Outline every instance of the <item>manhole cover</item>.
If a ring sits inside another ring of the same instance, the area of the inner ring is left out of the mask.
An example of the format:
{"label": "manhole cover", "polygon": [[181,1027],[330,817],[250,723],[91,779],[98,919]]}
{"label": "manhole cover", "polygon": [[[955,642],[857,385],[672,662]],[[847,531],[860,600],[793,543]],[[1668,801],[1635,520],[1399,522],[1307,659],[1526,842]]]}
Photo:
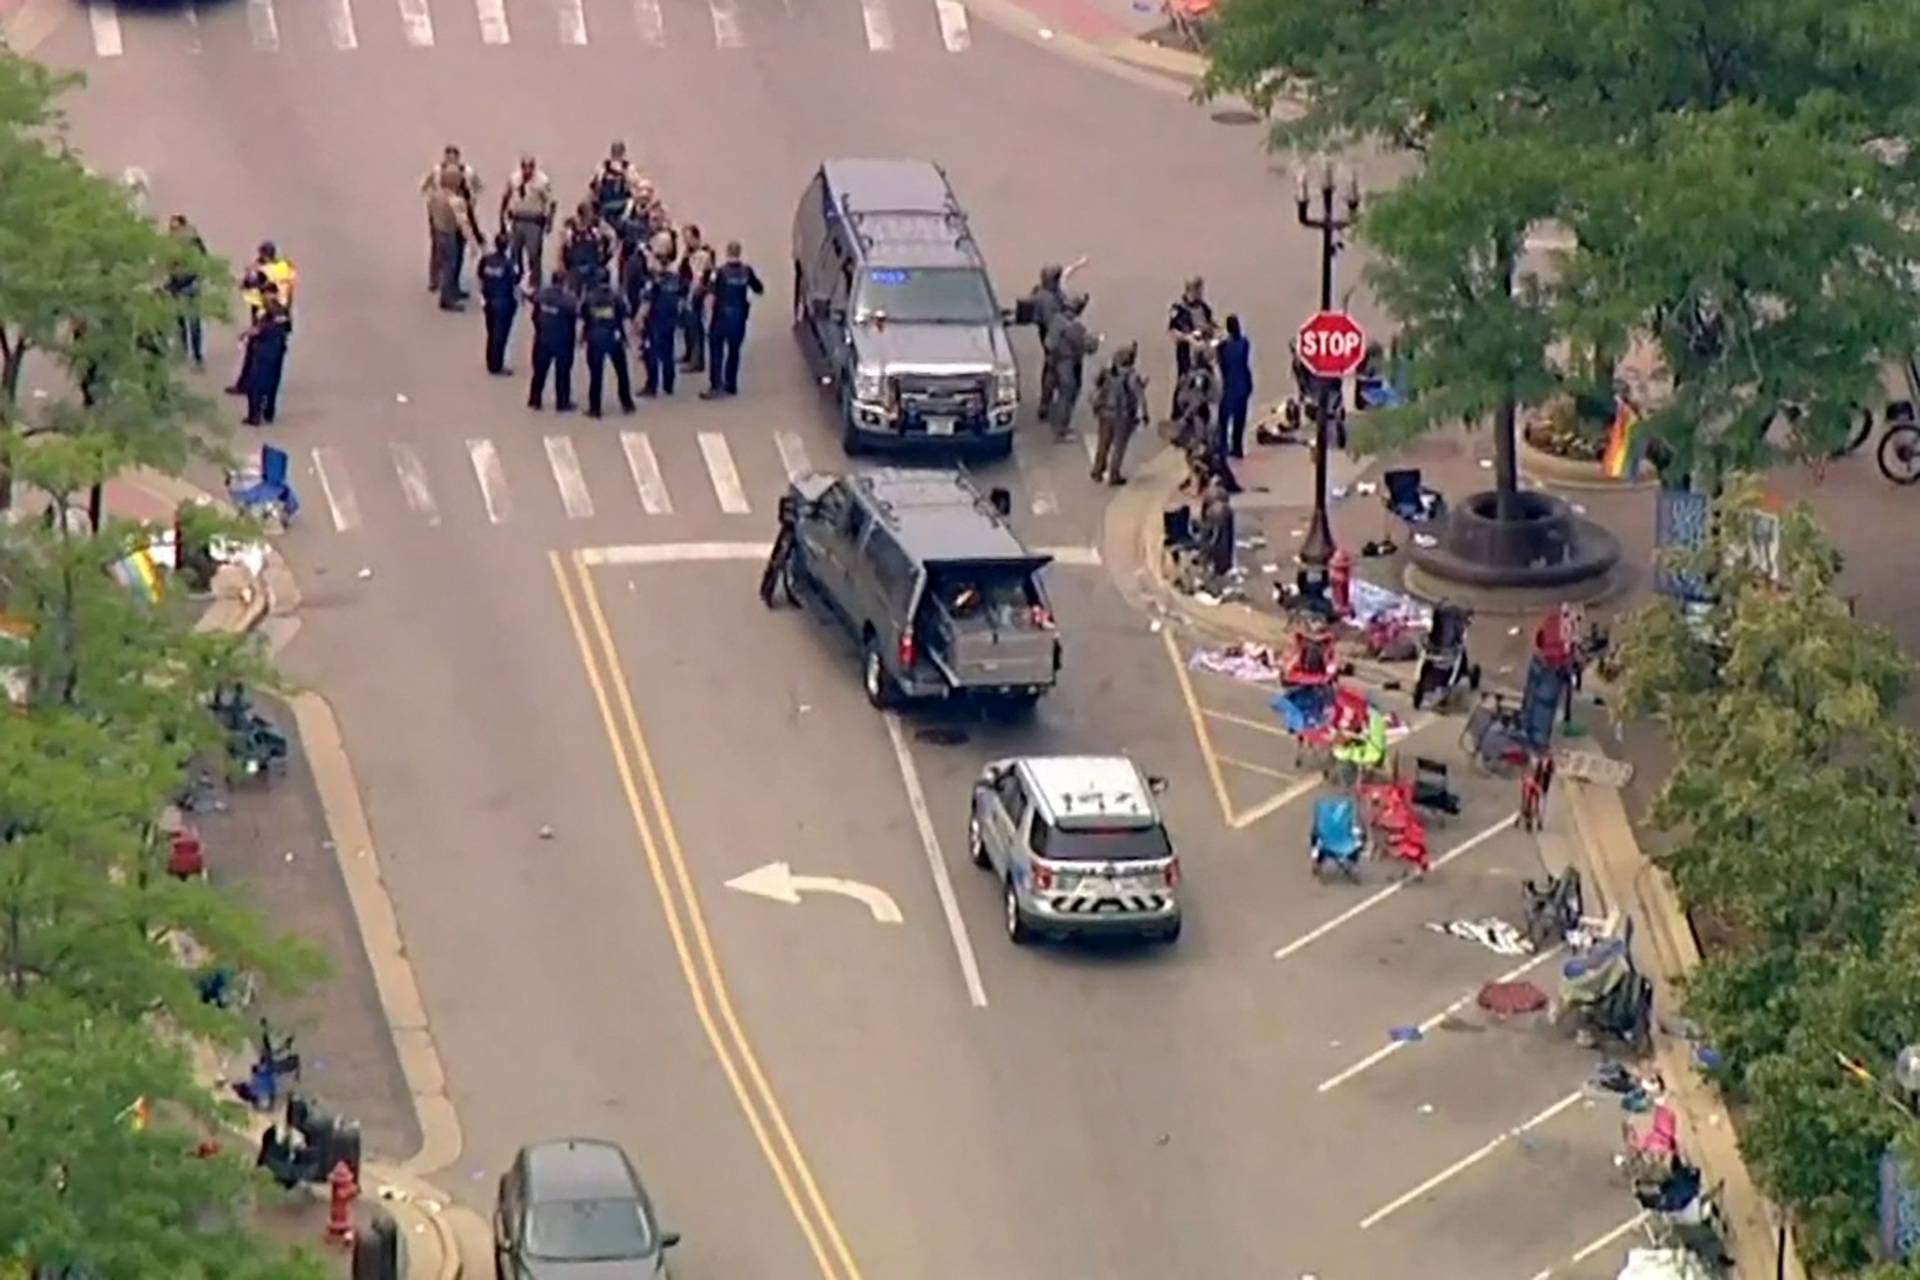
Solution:
{"label": "manhole cover", "polygon": [[1262,118],[1259,113],[1245,108],[1226,108],[1211,113],[1210,117],[1213,122],[1225,125],[1240,126],[1258,124]]}

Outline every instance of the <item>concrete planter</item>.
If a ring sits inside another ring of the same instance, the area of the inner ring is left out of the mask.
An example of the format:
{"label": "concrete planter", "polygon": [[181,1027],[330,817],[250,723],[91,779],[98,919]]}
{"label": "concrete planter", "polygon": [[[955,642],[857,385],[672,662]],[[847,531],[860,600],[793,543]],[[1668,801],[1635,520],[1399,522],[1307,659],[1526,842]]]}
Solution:
{"label": "concrete planter", "polygon": [[1632,478],[1617,479],[1607,476],[1600,462],[1566,458],[1551,454],[1532,446],[1522,434],[1517,440],[1518,466],[1521,474],[1541,485],[1572,490],[1635,490],[1656,488],[1658,482],[1651,465],[1642,457],[1637,464]]}

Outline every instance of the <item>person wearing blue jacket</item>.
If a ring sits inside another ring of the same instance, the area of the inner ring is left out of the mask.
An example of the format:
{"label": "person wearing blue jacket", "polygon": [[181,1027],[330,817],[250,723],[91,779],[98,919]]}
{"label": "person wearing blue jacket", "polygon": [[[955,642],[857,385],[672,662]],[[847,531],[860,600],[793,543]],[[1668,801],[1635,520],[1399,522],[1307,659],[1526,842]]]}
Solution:
{"label": "person wearing blue jacket", "polygon": [[1216,352],[1221,381],[1221,394],[1218,417],[1219,447],[1222,453],[1233,458],[1243,458],[1245,433],[1254,386],[1251,368],[1251,347],[1237,315],[1228,315],[1225,324],[1226,335]]}

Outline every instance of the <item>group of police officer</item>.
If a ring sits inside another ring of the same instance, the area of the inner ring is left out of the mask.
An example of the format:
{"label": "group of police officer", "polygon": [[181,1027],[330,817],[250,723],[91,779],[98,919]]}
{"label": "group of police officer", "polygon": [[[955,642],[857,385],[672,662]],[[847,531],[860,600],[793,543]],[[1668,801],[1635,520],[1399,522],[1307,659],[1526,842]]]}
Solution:
{"label": "group of police officer", "polygon": [[[709,373],[705,399],[737,395],[741,353],[753,300],[765,287],[734,241],[719,259],[696,225],[675,226],[651,184],[627,158],[625,145],[616,141],[589,181],[587,195],[559,228],[558,270],[546,274],[543,253],[556,210],[550,182],[531,156],[523,157],[500,202],[500,228],[476,267],[486,328],[485,363],[490,374],[507,375],[506,349],[515,317],[523,304],[531,305],[533,331],[529,408],[543,409],[548,381],[554,382],[556,410],[572,410],[574,352],[584,347],[588,371],[587,414],[601,417],[606,369],[611,366],[621,409],[636,410],[628,354],[629,333],[637,344],[644,374],[643,397],[674,394],[678,369]],[[462,204],[470,217],[480,187],[477,177],[451,147],[423,186],[429,193],[429,227],[438,248],[430,270],[444,306],[458,307],[465,297],[446,271],[446,232],[435,232],[436,202]],[[442,207],[438,226],[450,221]]]}

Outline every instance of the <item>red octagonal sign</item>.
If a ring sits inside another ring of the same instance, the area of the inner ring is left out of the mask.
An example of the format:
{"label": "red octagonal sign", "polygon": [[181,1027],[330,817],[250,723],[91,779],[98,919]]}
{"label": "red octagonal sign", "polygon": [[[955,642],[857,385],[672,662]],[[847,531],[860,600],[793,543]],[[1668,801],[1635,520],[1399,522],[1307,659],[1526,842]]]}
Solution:
{"label": "red octagonal sign", "polygon": [[1364,357],[1366,337],[1360,326],[1344,312],[1322,311],[1310,316],[1297,332],[1298,356],[1309,371],[1318,377],[1330,379],[1342,378],[1355,371]]}

